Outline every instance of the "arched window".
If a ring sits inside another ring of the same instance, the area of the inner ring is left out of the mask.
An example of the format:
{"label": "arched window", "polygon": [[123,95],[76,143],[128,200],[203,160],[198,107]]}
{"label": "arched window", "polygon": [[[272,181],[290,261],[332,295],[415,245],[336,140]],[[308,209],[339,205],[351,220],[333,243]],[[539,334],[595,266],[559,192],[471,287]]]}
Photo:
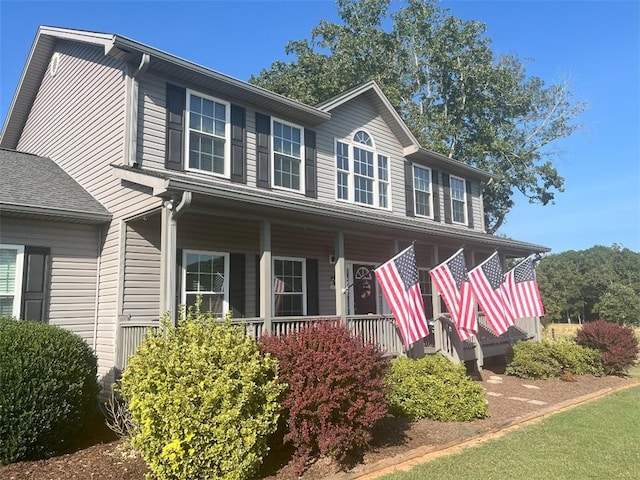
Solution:
{"label": "arched window", "polygon": [[350,141],[336,141],[336,191],[337,199],[363,205],[368,205],[380,208],[390,209],[389,167],[389,161],[388,157],[377,152],[372,137],[365,130],[360,130],[355,133]]}

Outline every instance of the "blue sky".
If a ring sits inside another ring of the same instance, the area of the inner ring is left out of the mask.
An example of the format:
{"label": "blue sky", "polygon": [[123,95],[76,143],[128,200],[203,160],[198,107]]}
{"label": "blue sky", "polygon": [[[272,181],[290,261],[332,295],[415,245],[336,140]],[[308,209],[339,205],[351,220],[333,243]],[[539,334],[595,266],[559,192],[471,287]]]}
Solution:
{"label": "blue sky", "polygon": [[[554,163],[565,180],[565,192],[557,195],[555,205],[530,205],[524,197],[515,196],[516,204],[500,232],[510,237],[550,247],[554,253],[617,243],[640,253],[640,2],[636,0],[610,1],[539,1],[535,0],[477,1],[451,0],[442,3],[455,17],[486,23],[494,52],[516,54],[527,61],[527,72],[553,84],[567,77],[575,99],[588,102],[588,110],[580,117],[581,131],[553,146],[560,154]],[[120,34],[245,81],[278,59],[287,59],[283,49],[288,40],[309,38],[311,29],[322,19],[338,21],[334,1],[327,0],[200,1],[196,2],[144,1],[139,2],[93,1],[44,2],[0,0],[0,118],[3,123],[39,24]]]}

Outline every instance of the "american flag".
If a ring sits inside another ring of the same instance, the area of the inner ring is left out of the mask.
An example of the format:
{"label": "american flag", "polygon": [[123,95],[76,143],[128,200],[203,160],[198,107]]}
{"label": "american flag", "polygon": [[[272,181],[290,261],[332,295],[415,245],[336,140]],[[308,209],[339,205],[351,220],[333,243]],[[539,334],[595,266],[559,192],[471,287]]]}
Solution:
{"label": "american flag", "polygon": [[504,287],[504,281],[502,265],[496,252],[478,266],[468,272],[472,291],[480,307],[485,314],[488,322],[494,333],[499,336],[508,330],[509,326],[513,325],[514,320],[510,305]]}
{"label": "american flag", "polygon": [[462,248],[456,253],[429,272],[431,277],[446,305],[457,329],[460,340],[463,341],[478,332],[477,318],[463,252]]}
{"label": "american flag", "polygon": [[406,348],[429,334],[420,287],[413,245],[406,249],[379,267],[374,270],[378,282],[394,315]]}
{"label": "american flag", "polygon": [[539,292],[537,283],[535,277],[535,271],[531,259],[527,258],[505,274],[505,288],[509,300],[513,310],[514,317],[518,318],[537,317],[544,316],[544,309]]}

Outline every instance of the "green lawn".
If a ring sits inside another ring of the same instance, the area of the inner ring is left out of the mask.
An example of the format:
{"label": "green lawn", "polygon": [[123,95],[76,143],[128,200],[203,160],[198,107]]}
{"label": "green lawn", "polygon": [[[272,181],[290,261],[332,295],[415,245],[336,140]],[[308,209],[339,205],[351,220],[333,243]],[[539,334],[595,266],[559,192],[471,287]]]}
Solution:
{"label": "green lawn", "polygon": [[549,417],[541,422],[453,456],[444,457],[414,468],[408,472],[385,476],[386,480],[435,479],[469,480],[542,479],[546,480],[621,479],[640,479],[640,386],[617,392],[595,402]]}

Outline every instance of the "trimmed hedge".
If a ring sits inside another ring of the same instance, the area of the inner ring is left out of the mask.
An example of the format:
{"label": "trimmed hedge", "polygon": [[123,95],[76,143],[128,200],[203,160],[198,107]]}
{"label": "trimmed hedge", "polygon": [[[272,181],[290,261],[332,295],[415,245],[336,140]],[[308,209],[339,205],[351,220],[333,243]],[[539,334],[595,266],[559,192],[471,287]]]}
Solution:
{"label": "trimmed hedge", "polygon": [[383,357],[379,348],[370,344],[363,344],[362,340],[351,335],[347,328],[338,322],[324,321],[287,335],[263,337],[260,342],[261,350],[274,356],[279,361],[282,380],[289,385],[282,403],[284,420],[287,426],[283,441],[292,443],[295,449],[294,460],[297,470],[301,474],[307,461],[318,454],[332,457],[341,462],[348,453],[367,447],[372,438],[372,430],[377,421],[385,417],[387,413],[384,378],[388,370],[388,361]]}
{"label": "trimmed hedge", "polygon": [[616,375],[623,374],[637,361],[639,350],[638,341],[632,328],[603,320],[587,323],[576,333],[576,343],[583,346],[597,350],[601,353],[605,371],[609,375]]}
{"label": "trimmed hedge", "polygon": [[391,412],[396,415],[406,417],[413,421],[426,418],[442,421],[469,421],[488,416],[487,401],[484,388],[468,377],[464,364],[455,364],[439,354],[415,359],[403,357],[393,362],[391,371],[387,378],[391,390],[387,396]]}
{"label": "trimmed hedge", "polygon": [[97,371],[97,360],[92,350],[81,337],[65,329],[40,323],[20,321],[5,317],[0,319],[0,465],[20,460],[46,458],[62,450],[73,441],[82,430],[94,417],[97,407],[97,396],[99,389],[96,379]]}
{"label": "trimmed hedge", "polygon": [[135,425],[132,445],[141,455],[157,479],[209,478],[238,480],[251,478],[268,450],[267,437],[276,430],[279,413],[278,399],[283,389],[278,381],[276,361],[260,353],[254,340],[245,336],[239,327],[228,322],[219,322],[207,315],[189,313],[176,329],[164,317],[160,331],[148,334],[129,362],[121,380],[120,392],[127,402]]}
{"label": "trimmed hedge", "polygon": [[572,342],[562,341],[554,342],[545,341],[541,342],[517,342],[507,354],[507,363],[506,374],[528,379],[545,379],[555,377],[561,377],[568,374],[579,375],[590,374],[601,377],[604,373],[601,354],[596,350],[583,347]]}

